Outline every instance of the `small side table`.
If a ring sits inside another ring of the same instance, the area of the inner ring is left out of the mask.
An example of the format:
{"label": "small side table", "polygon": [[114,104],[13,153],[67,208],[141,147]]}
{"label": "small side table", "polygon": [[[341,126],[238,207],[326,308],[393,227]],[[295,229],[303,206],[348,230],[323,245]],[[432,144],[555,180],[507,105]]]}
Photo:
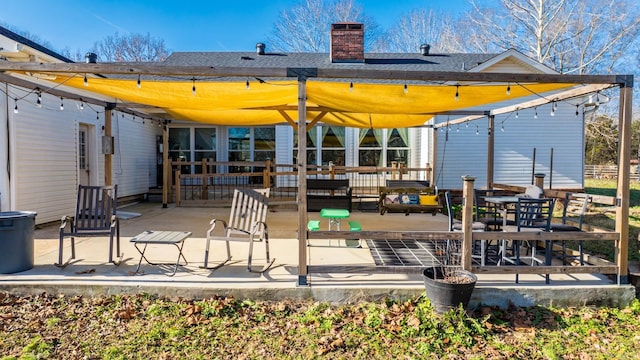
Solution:
{"label": "small side table", "polygon": [[[191,232],[183,231],[185,232],[173,231],[158,231],[148,230],[130,239],[130,242],[134,244],[135,248],[137,249],[141,256],[135,271],[136,274],[141,274],[139,271],[143,258],[149,265],[162,265],[166,263],[154,263],[148,260],[145,256],[145,252],[149,244],[167,244],[176,246],[178,250],[178,257],[173,272],[167,275],[172,277],[176,273],[178,266],[182,265],[183,266],[188,264],[186,259],[182,253],[182,249],[184,244],[184,240],[191,236]],[[184,260],[184,264],[179,263],[181,258]],[[145,244],[140,250],[139,244]]]}

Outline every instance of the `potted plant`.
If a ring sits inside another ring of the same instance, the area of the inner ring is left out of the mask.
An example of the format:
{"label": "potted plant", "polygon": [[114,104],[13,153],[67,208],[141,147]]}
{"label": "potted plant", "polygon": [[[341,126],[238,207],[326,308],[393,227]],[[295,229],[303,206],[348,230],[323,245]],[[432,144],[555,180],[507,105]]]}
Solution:
{"label": "potted plant", "polygon": [[462,269],[461,262],[461,255],[459,241],[448,240],[444,243],[439,243],[436,247],[436,253],[438,260],[438,264],[424,269],[422,274],[425,286],[426,297],[430,300],[435,311],[442,314],[452,308],[456,308],[461,304],[466,310],[477,280],[476,275],[469,271]]}

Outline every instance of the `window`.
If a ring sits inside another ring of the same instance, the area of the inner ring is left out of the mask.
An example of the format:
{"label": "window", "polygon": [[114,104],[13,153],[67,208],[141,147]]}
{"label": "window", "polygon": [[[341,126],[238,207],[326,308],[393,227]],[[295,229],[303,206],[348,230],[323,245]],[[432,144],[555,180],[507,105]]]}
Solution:
{"label": "window", "polygon": [[394,162],[402,163],[407,166],[409,160],[408,129],[404,128],[395,128],[387,131],[388,136],[387,140],[386,163],[388,167]]}
{"label": "window", "polygon": [[384,130],[380,129],[361,129],[359,132],[359,166],[383,166],[382,161],[382,153],[384,138]]}
{"label": "window", "polygon": [[[275,159],[275,127],[260,127],[258,128],[229,128],[229,161],[265,161],[268,159]],[[229,169],[230,172],[241,172],[248,171],[245,167],[231,166]],[[253,171],[261,171],[257,168],[254,168]]]}
{"label": "window", "polygon": [[[316,144],[317,142],[317,137],[318,131],[317,133],[318,126],[313,126],[315,127],[308,128],[306,145],[307,143],[307,164],[314,165],[316,164],[317,154]],[[294,130],[294,152],[293,156],[294,158],[294,162],[297,163],[298,151],[298,132]]]}
{"label": "window", "polygon": [[[216,161],[216,128],[194,128],[195,140],[194,160],[199,162],[206,158],[208,162]],[[195,173],[202,173],[201,165],[196,165]],[[209,172],[215,172],[215,167],[209,167]]]}
{"label": "window", "polygon": [[344,144],[345,138],[345,127],[325,126],[321,126],[322,136],[322,140],[321,144],[322,150],[321,157],[322,165],[328,165],[331,161],[334,165],[341,166],[345,166],[345,148]]}

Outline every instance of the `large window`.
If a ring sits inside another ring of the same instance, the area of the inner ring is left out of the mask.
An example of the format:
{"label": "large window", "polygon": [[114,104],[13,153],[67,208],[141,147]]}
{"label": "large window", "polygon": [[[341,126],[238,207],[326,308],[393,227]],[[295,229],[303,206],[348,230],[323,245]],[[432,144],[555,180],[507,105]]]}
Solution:
{"label": "large window", "polygon": [[409,159],[409,152],[408,129],[361,129],[359,132],[359,148],[358,153],[360,166],[373,166],[390,167],[393,162],[403,163],[407,166]]}
{"label": "large window", "polygon": [[[195,161],[201,161],[206,158],[208,162],[212,162],[216,161],[216,128],[195,128],[194,131],[195,142],[194,157]],[[201,173],[202,171],[201,165],[196,165],[196,173]],[[215,167],[208,167],[208,172],[215,172]]]}
{"label": "large window", "polygon": [[[307,147],[307,164],[316,165],[317,153],[316,142],[317,144],[317,133],[318,126],[313,126],[315,127],[308,128],[306,145]],[[298,153],[298,132],[294,130],[294,153],[293,155],[294,159],[294,163],[297,163]]]}
{"label": "large window", "polygon": [[[265,161],[268,159],[275,160],[275,127],[257,127],[255,128],[229,128],[229,153],[228,161]],[[249,170],[244,167],[234,166],[229,168],[229,172],[243,172]],[[253,171],[260,170],[254,167]]]}

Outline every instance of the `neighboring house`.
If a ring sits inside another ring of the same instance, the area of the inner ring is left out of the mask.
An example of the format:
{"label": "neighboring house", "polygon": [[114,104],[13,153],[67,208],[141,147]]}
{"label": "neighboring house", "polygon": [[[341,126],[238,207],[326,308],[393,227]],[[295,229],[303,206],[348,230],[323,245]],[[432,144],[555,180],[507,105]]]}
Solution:
{"label": "neighboring house", "polygon": [[[64,112],[59,109],[61,98],[42,94],[42,109],[36,106],[36,94],[4,82],[0,118],[0,148],[10,149],[0,160],[0,186],[2,210],[38,210],[38,223],[52,221],[72,210],[77,183],[103,184],[101,145],[104,108],[81,109],[81,101],[64,100]],[[386,129],[362,129],[318,124],[310,130],[307,143],[309,164],[329,164],[356,166],[387,166],[394,162],[401,162],[411,167],[424,167],[427,163],[434,167],[436,185],[442,188],[461,188],[461,175],[477,176],[476,187],[484,187],[486,182],[487,142],[487,119],[439,129],[433,129],[459,116],[438,115],[421,127]],[[255,52],[175,52],[161,65],[176,66],[218,66],[223,67],[348,69],[353,66],[374,70],[404,70],[458,72],[554,73],[552,70],[513,50],[498,54],[430,54],[427,47],[413,54],[364,54],[364,28],[355,26],[355,36],[348,41],[333,38],[331,53],[270,53],[264,44],[258,44]],[[535,148],[535,172],[545,173],[547,185],[552,178],[554,188],[581,188],[583,184],[583,107],[560,101],[553,117],[550,111],[551,104],[496,117],[494,182],[524,185],[531,181]],[[264,126],[243,126],[211,125],[163,115],[169,119],[169,153],[171,157],[192,160],[212,158],[218,161],[260,161],[269,158],[280,164],[294,164],[298,153],[294,128],[286,123]],[[142,194],[158,184],[158,137],[162,132],[157,123],[115,112],[112,129],[116,140],[113,164],[113,177],[121,196]],[[9,55],[20,55],[19,61],[66,62],[70,61],[19,36],[0,28],[0,54],[12,61]],[[528,98],[491,104],[492,108],[523,102]],[[19,113],[13,114],[14,98],[18,98]],[[255,84],[263,79],[245,79]],[[74,91],[82,98],[82,88]],[[465,97],[464,86],[458,96]],[[408,92],[416,82],[410,82]],[[537,111],[537,121],[531,121]],[[91,171],[86,175],[85,166]]]}
{"label": "neighboring house", "polygon": [[[40,97],[31,89],[4,82],[0,86],[0,211],[25,210],[37,212],[36,222],[40,224],[59,220],[64,215],[70,215],[74,212],[77,184],[104,185],[104,157],[102,153],[102,140],[105,108],[79,101],[47,94],[49,86],[43,83]],[[112,123],[115,145],[113,160],[113,183],[118,185],[118,195],[122,197],[148,193],[149,188],[157,186],[157,136],[161,136],[161,129],[157,126],[114,110]],[[0,26],[0,61],[11,61],[49,63],[72,61]]]}

